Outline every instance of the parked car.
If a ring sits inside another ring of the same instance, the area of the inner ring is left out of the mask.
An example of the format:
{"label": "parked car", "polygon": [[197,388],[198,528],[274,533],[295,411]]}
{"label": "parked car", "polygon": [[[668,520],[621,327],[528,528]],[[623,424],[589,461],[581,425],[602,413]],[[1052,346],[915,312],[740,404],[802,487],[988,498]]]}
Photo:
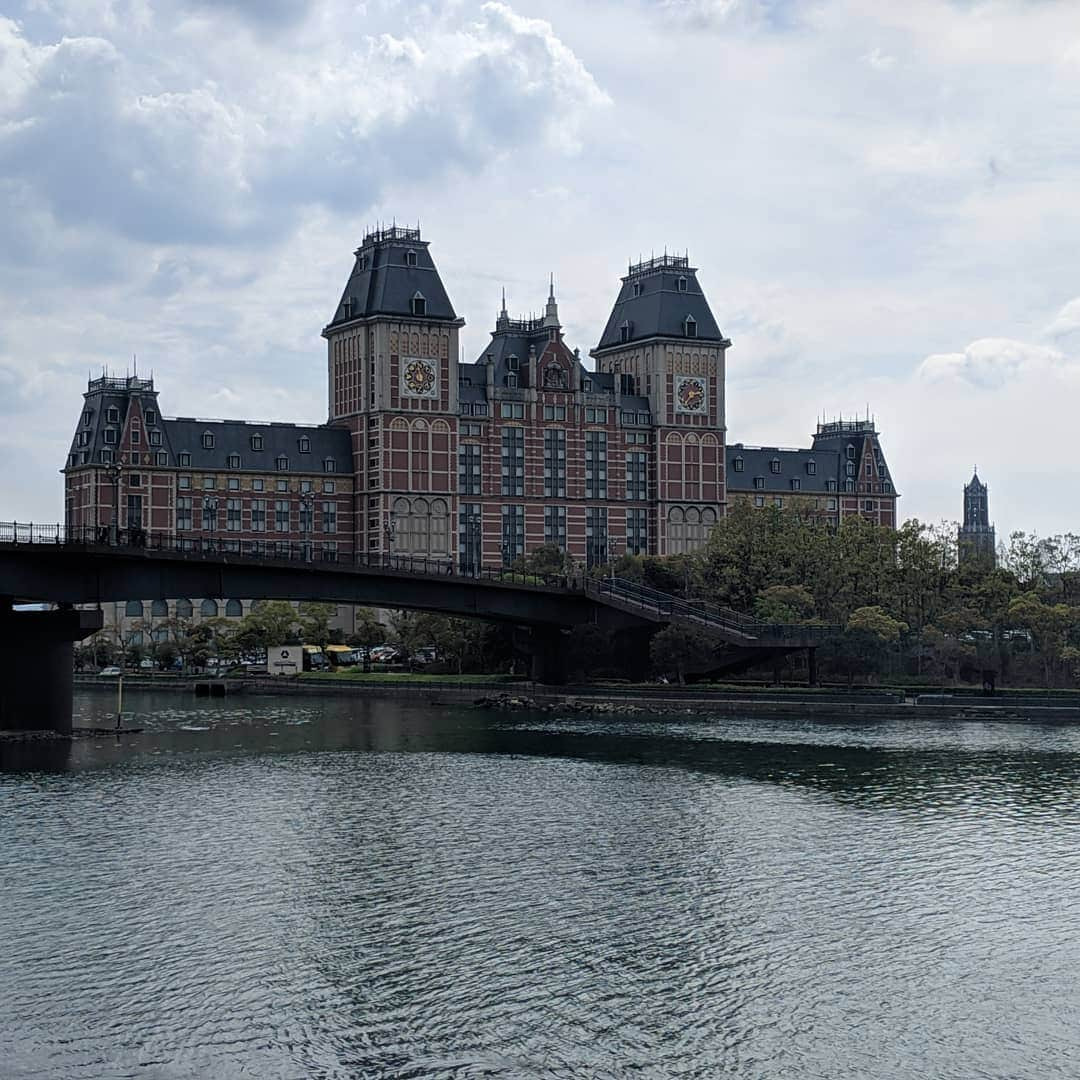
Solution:
{"label": "parked car", "polygon": [[122,669],[116,666],[109,666],[102,669],[98,673],[99,676],[104,676],[117,677],[122,675]]}
{"label": "parked car", "polygon": [[153,660],[149,658],[145,658],[139,663],[138,668],[145,671],[153,671],[155,667],[155,664]]}

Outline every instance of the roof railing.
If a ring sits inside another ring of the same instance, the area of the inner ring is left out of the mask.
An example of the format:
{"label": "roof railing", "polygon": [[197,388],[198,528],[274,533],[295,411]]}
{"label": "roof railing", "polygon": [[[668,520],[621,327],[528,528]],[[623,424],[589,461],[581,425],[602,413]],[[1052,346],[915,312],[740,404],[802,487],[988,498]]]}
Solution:
{"label": "roof railing", "polygon": [[136,391],[154,391],[153,378],[145,379],[135,376],[119,377],[103,376],[96,379],[88,380],[88,392],[103,391],[117,391],[121,392]]}
{"label": "roof railing", "polygon": [[363,235],[362,245],[398,240],[420,242],[421,236],[419,227],[413,228],[393,225],[389,227],[374,229]]}
{"label": "roof railing", "polygon": [[688,270],[690,266],[688,255],[680,256],[665,254],[660,256],[654,256],[647,260],[629,264],[628,269],[628,276],[666,268]]}

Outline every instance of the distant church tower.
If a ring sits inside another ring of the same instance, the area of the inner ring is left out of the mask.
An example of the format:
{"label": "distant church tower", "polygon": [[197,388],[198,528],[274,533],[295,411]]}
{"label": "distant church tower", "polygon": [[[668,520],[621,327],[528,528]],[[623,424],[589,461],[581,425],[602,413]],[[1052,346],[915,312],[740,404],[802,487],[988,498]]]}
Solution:
{"label": "distant church tower", "polygon": [[988,498],[988,487],[978,479],[977,468],[971,480],[964,488],[964,519],[958,535],[959,546],[958,548],[960,561],[985,561],[996,566],[996,544],[994,527],[989,523]]}

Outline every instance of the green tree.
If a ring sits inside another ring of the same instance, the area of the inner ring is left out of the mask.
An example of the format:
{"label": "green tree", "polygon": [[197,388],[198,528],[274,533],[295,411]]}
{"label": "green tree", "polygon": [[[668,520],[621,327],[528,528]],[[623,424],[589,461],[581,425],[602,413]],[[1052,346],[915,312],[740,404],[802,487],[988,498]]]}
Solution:
{"label": "green tree", "polygon": [[331,635],[330,621],[338,614],[336,604],[304,601],[298,605],[299,626],[301,638],[304,643],[321,646],[330,643]]}
{"label": "green tree", "polygon": [[680,684],[685,684],[686,673],[705,668],[716,659],[717,644],[709,635],[697,628],[673,624],[655,634],[650,643],[650,659],[657,674],[675,674]]}
{"label": "green tree", "polygon": [[753,611],[755,617],[769,623],[797,623],[806,621],[814,615],[815,601],[811,593],[802,585],[775,585],[764,589],[756,598]]}

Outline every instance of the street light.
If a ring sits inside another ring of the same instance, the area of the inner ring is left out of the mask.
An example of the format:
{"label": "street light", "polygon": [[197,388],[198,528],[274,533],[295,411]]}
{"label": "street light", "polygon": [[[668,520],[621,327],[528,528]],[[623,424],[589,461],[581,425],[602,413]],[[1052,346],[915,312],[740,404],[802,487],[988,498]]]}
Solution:
{"label": "street light", "polygon": [[216,525],[218,506],[218,501],[217,496],[204,496],[203,511],[204,523],[204,530],[207,530],[207,519],[209,522],[208,530],[209,536],[208,551],[214,551],[214,533]]}
{"label": "street light", "polygon": [[315,498],[314,493],[309,492],[300,495],[301,514],[300,519],[300,532],[307,534],[307,539],[302,541],[301,553],[304,561],[312,561],[312,555],[313,543],[311,537],[314,531],[314,510]]}
{"label": "street light", "polygon": [[115,545],[119,543],[119,515],[120,483],[122,471],[120,464],[112,460],[107,466],[105,470],[114,487],[114,493],[111,532],[111,543]]}
{"label": "street light", "polygon": [[384,522],[384,531],[388,558],[392,558],[394,551],[394,546],[396,535],[396,519],[394,511],[390,510]]}
{"label": "street light", "polygon": [[468,514],[465,520],[465,544],[467,564],[462,570],[475,576],[479,574],[482,557],[482,522],[479,516]]}

